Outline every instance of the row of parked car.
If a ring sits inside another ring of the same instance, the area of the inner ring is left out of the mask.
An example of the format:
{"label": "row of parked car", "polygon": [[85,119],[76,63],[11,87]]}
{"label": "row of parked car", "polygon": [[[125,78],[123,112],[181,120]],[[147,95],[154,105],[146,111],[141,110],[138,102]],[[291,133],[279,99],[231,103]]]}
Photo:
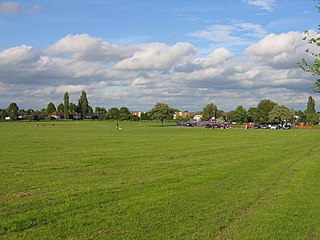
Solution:
{"label": "row of parked car", "polygon": [[267,124],[259,125],[261,124],[256,124],[251,128],[256,129],[261,129],[259,128],[264,129],[291,129],[291,125],[289,124],[283,124],[285,125],[277,124]]}

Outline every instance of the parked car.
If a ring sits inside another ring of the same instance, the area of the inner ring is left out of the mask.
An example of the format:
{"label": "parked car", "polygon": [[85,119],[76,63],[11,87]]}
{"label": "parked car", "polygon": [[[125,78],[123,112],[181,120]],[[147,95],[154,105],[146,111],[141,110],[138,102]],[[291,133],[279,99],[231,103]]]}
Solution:
{"label": "parked car", "polygon": [[268,125],[267,124],[263,124],[261,128],[264,129],[268,129]]}
{"label": "parked car", "polygon": [[258,124],[255,124],[253,127],[253,129],[260,129],[262,127]]}
{"label": "parked car", "polygon": [[291,126],[289,124],[285,124],[284,126],[283,124],[283,129],[287,129],[285,130],[290,129],[291,129]]}
{"label": "parked car", "polygon": [[271,125],[270,129],[279,129],[279,125],[275,124]]}

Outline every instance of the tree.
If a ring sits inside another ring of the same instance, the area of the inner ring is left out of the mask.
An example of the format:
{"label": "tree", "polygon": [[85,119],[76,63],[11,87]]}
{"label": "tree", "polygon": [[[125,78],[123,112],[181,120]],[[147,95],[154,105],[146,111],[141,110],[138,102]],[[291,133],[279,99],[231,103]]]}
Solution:
{"label": "tree", "polygon": [[248,122],[259,122],[259,117],[258,108],[256,107],[252,107],[250,108],[249,108],[247,112],[248,112]]}
{"label": "tree", "polygon": [[14,102],[12,102],[7,109],[7,113],[9,116],[11,121],[12,120],[17,120],[17,114],[19,109],[16,103]]}
{"label": "tree", "polygon": [[80,111],[81,115],[81,119],[84,119],[85,113],[86,115],[89,111],[89,103],[88,101],[86,92],[83,90],[79,98],[78,103],[78,110]]}
{"label": "tree", "polygon": [[77,111],[77,105],[73,103],[71,103],[70,102],[69,107],[70,112],[74,112]]}
{"label": "tree", "polygon": [[58,113],[59,112],[63,112],[64,110],[64,104],[62,103],[60,103],[57,108]]}
{"label": "tree", "polygon": [[3,108],[0,112],[0,118],[4,120],[8,115],[7,116],[7,111],[4,109]]}
{"label": "tree", "polygon": [[64,119],[68,119],[69,117],[69,112],[70,108],[69,104],[70,106],[69,101],[69,96],[68,92],[65,92],[64,97],[64,110],[63,108],[64,115]]}
{"label": "tree", "polygon": [[46,111],[49,118],[50,118],[51,113],[55,112],[56,110],[56,109],[55,105],[51,102],[47,105],[47,107]]}
{"label": "tree", "polygon": [[106,118],[106,116],[107,110],[103,107],[95,107],[95,113],[98,117],[98,119],[103,120],[107,119]]}
{"label": "tree", "polygon": [[174,113],[173,109],[168,106],[168,105],[164,103],[160,103],[158,102],[149,112],[148,114],[152,120],[153,119],[160,120],[162,123],[163,124],[164,119],[172,119]]}
{"label": "tree", "polygon": [[313,96],[309,96],[309,97],[306,110],[305,109],[306,123],[309,124],[314,125],[319,123],[319,118],[316,112],[315,107],[315,100],[311,97]]}
{"label": "tree", "polygon": [[269,114],[269,118],[270,122],[277,123],[279,123],[283,124],[283,122],[288,121],[292,121],[294,116],[293,117],[293,112],[288,108],[286,106],[280,105],[275,105]]}
{"label": "tree", "polygon": [[107,113],[107,118],[109,119],[118,120],[119,118],[119,114],[120,112],[118,108],[114,107],[112,108],[110,108]]}
{"label": "tree", "polygon": [[215,104],[211,103],[209,104],[205,107],[204,108],[202,114],[202,119],[206,121],[212,118],[213,117],[217,118],[217,108]]}
{"label": "tree", "polygon": [[131,118],[131,114],[128,108],[126,107],[121,107],[119,110],[119,119],[122,120],[129,120]]}
{"label": "tree", "polygon": [[239,123],[243,123],[247,121],[247,113],[246,109],[241,106],[239,106],[233,111],[232,112],[232,120]]}
{"label": "tree", "polygon": [[[311,48],[318,49],[318,51],[314,50],[307,49],[306,51],[309,55],[313,59],[311,63],[309,62],[304,58],[298,63],[301,68],[305,71],[311,73],[317,78],[314,84],[313,89],[315,92],[320,92],[320,50],[319,52],[320,44],[320,36],[319,31],[316,36],[309,36],[310,32],[309,31],[305,31],[305,36],[303,40],[307,41]],[[319,13],[320,11],[320,0],[317,0],[317,7]],[[319,29],[320,31],[320,26]]]}
{"label": "tree", "polygon": [[265,100],[261,100],[257,106],[258,116],[258,122],[265,123],[269,123],[269,115],[272,110],[272,109],[278,104],[268,99],[263,99]]}

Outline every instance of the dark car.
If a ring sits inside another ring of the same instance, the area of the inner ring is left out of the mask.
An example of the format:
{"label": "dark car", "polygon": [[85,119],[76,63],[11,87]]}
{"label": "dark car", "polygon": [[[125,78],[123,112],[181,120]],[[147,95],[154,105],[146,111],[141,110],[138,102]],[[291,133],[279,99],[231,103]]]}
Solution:
{"label": "dark car", "polygon": [[284,126],[283,124],[283,129],[287,129],[285,130],[290,129],[291,129],[291,126],[289,124],[285,124]]}
{"label": "dark car", "polygon": [[260,129],[262,127],[258,124],[255,124],[253,127],[253,129]]}
{"label": "dark car", "polygon": [[189,127],[193,127],[193,125],[192,124],[188,122],[187,124],[186,122],[186,126]]}

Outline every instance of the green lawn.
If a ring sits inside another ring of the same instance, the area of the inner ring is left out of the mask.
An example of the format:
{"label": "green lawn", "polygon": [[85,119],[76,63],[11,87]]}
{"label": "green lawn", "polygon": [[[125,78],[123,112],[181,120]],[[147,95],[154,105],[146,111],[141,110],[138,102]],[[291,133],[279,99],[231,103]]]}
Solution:
{"label": "green lawn", "polygon": [[0,141],[0,239],[266,239],[320,239],[320,130],[273,130],[217,129],[165,127],[155,127],[148,123],[120,123],[121,130],[116,130],[114,122],[86,121],[79,122],[48,122],[35,127],[35,123],[0,123],[1,136]]}

